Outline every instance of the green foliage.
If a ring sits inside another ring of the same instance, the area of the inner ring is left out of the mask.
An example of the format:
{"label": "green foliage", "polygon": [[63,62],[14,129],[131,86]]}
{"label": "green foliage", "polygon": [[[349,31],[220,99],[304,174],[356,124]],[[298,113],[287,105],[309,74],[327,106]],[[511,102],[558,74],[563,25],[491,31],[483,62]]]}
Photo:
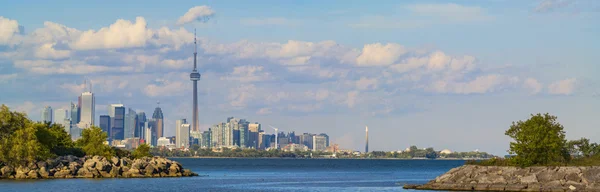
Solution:
{"label": "green foliage", "polygon": [[594,143],[590,143],[590,140],[586,138],[582,138],[578,140],[572,140],[567,142],[566,145],[567,150],[571,156],[576,157],[591,157],[597,154],[600,154],[600,147],[598,144]]}
{"label": "green foliage", "polygon": [[129,157],[132,155],[130,151],[128,150],[122,149],[117,147],[113,147],[111,148],[115,155],[120,158],[126,157],[130,158]]}
{"label": "green foliage", "polygon": [[148,157],[152,157],[152,155],[150,153],[150,146],[146,144],[141,144],[133,151],[132,156],[132,157],[138,159],[136,158]]}
{"label": "green foliage", "polygon": [[508,136],[514,139],[516,141],[510,143],[510,148],[509,152],[511,155],[516,154],[515,158],[511,158],[517,166],[545,165],[551,165],[565,163],[570,159],[568,156],[568,152],[565,147],[566,146],[565,133],[563,130],[563,126],[556,121],[557,117],[546,114],[542,115],[538,114],[536,115],[532,115],[530,119],[523,121],[514,122],[505,133]]}
{"label": "green foliage", "polygon": [[465,164],[470,165],[489,166],[515,166],[515,161],[510,160],[512,159],[496,158],[490,158],[492,159],[482,160],[467,160],[465,163]]}
{"label": "green foliage", "polygon": [[107,139],[107,133],[103,132],[99,127],[93,126],[89,128],[83,129],[82,133],[82,137],[76,141],[76,145],[82,149],[87,155],[93,156],[97,155],[99,156],[103,156],[107,158],[111,158],[114,154],[114,152],[109,146],[104,144]]}

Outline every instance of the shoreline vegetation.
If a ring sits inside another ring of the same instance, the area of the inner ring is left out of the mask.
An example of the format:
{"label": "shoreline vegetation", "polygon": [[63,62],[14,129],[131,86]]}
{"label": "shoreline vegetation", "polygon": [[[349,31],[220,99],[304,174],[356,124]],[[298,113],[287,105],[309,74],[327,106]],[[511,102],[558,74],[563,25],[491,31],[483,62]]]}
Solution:
{"label": "shoreline vegetation", "polygon": [[466,161],[465,165],[453,169],[423,185],[414,185],[408,184],[404,185],[404,189],[430,190],[475,191],[600,191],[600,145],[596,143],[590,143],[589,139],[583,138],[576,140],[567,141],[563,125],[557,122],[557,117],[547,113],[533,115],[526,121],[513,122],[505,134],[514,140],[510,144],[509,155],[505,158],[495,158],[484,160]]}
{"label": "shoreline vegetation", "polygon": [[11,111],[6,105],[0,105],[0,179],[28,179],[51,178],[109,178],[132,177],[165,177],[196,176],[198,175],[184,168],[178,163],[162,157],[153,157],[150,153],[150,147],[144,143],[131,152],[117,148],[112,148],[105,144],[108,135],[99,128],[94,126],[83,130],[81,138],[73,142],[62,125],[32,121],[23,113]]}

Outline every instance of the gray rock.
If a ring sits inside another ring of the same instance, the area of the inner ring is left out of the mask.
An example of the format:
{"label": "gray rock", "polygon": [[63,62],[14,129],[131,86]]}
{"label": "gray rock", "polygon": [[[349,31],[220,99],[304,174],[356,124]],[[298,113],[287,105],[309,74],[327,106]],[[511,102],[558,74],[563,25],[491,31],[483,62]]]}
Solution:
{"label": "gray rock", "polygon": [[520,179],[520,183],[527,184],[533,183],[537,183],[538,182],[537,177],[535,174],[531,174],[524,177],[521,177]]}

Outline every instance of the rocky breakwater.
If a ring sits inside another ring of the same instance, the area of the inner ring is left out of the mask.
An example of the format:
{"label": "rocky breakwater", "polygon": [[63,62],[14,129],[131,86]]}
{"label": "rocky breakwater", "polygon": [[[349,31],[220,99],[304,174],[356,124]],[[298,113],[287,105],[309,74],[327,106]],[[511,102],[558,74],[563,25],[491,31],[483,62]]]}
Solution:
{"label": "rocky breakwater", "polygon": [[431,181],[423,185],[405,185],[404,189],[433,190],[470,191],[570,191],[600,191],[600,167],[528,167],[526,168],[512,167],[484,166],[466,165],[453,169]]}
{"label": "rocky breakwater", "polygon": [[26,166],[22,166],[14,167],[0,164],[0,178],[7,179],[40,179],[63,178],[136,178],[159,177],[177,177],[196,176],[198,175],[187,169],[183,169],[182,165],[175,161],[160,157],[146,157],[139,159],[120,158],[114,157],[110,159],[101,156],[85,157],[80,158],[73,156],[63,156],[34,163],[30,163]]}

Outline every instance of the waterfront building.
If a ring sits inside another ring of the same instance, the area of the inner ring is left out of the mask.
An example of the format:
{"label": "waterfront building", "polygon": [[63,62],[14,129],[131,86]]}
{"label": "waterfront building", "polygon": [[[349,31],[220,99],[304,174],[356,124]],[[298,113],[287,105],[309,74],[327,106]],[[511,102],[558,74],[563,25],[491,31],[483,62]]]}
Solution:
{"label": "waterfront building", "polygon": [[111,125],[112,127],[110,131],[110,135],[111,139],[116,140],[124,140],[124,136],[125,118],[125,107],[121,105],[122,106],[114,106],[113,109],[111,119]]}
{"label": "waterfront building", "polygon": [[[154,111],[152,118],[155,121],[153,125],[154,132],[156,136],[156,138],[159,138],[164,136],[164,122],[162,108],[161,110],[160,106],[157,106]],[[160,104],[159,102],[156,104]]]}
{"label": "waterfront building", "polygon": [[41,116],[41,121],[43,122],[52,123],[53,117],[53,112],[51,107],[46,105],[42,111]]}
{"label": "waterfront building", "polygon": [[[107,135],[111,136],[111,120],[110,116],[106,115],[101,115],[99,121],[99,125],[103,132],[107,133]],[[110,137],[106,139],[110,140]]]}
{"label": "waterfront building", "polygon": [[165,137],[160,137],[159,139],[158,137],[157,143],[157,147],[166,147],[170,145],[171,143],[169,139]]}
{"label": "waterfront building", "polygon": [[206,131],[202,132],[201,142],[200,140],[199,144],[202,149],[203,148],[209,148],[211,147],[210,143],[211,145],[211,131],[209,130],[210,131]]}
{"label": "waterfront building", "polygon": [[315,151],[325,151],[327,146],[326,147],[327,140],[326,142],[326,137],[322,135],[313,135],[313,141],[312,150]]}
{"label": "waterfront building", "polygon": [[291,144],[283,145],[282,150],[285,151],[293,152],[298,150],[299,151],[308,151],[309,149],[308,147],[302,144],[301,144],[289,143]]}

